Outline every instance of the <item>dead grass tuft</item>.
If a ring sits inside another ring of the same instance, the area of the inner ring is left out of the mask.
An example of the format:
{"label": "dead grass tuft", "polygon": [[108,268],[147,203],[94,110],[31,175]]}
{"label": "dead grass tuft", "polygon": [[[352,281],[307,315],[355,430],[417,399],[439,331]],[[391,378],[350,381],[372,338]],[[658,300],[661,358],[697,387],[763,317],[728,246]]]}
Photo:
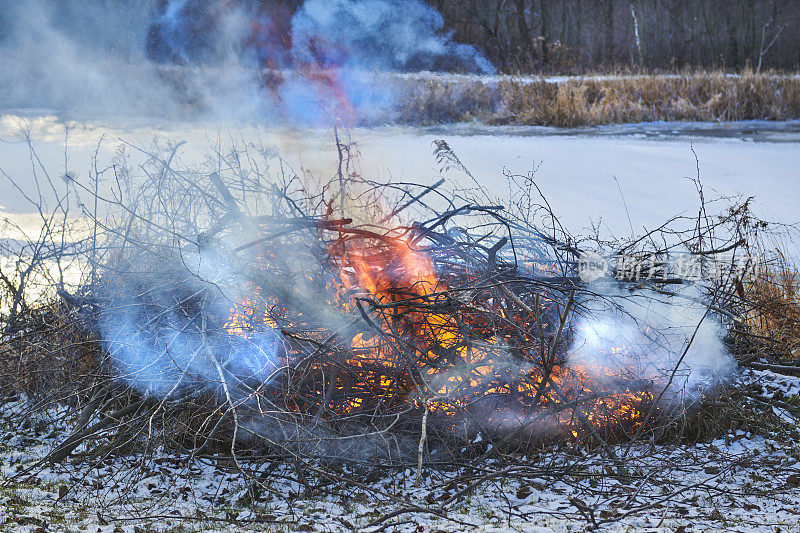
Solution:
{"label": "dead grass tuft", "polygon": [[756,278],[745,287],[746,298],[752,302],[753,308],[745,317],[746,326],[750,333],[769,340],[775,352],[792,359],[800,359],[800,269],[789,261],[784,253],[779,251],[771,261],[763,267]]}
{"label": "dead grass tuft", "polygon": [[400,84],[399,111],[400,122],[425,125],[463,121],[476,119],[489,120],[496,114],[492,111],[497,107],[497,92],[490,85],[479,80],[447,80],[432,78],[428,79],[405,80]]}

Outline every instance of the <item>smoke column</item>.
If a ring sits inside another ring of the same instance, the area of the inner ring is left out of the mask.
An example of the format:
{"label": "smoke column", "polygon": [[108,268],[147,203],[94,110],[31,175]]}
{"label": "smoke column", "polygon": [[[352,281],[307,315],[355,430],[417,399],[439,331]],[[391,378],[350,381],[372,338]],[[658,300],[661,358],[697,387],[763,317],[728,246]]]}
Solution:
{"label": "smoke column", "polygon": [[392,120],[395,97],[391,88],[373,81],[376,72],[435,70],[487,73],[493,68],[474,48],[456,43],[445,30],[441,15],[421,0],[308,0],[294,12],[277,0],[264,6],[255,0],[104,0],[30,1],[0,0],[0,111],[52,112],[71,118],[146,116],[180,118],[201,116],[227,120],[251,119],[315,125],[339,117],[365,123]]}

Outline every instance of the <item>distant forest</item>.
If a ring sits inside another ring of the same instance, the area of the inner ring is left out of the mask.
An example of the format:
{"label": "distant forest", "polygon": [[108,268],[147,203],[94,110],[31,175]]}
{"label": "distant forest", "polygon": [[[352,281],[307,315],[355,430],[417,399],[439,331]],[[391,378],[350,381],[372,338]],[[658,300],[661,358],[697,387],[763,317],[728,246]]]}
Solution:
{"label": "distant forest", "polygon": [[691,67],[741,69],[749,65],[753,68],[797,69],[800,64],[800,0],[429,0],[441,12],[448,27],[455,31],[455,39],[479,47],[500,71],[507,72],[578,72],[635,68],[658,69],[679,69]]}
{"label": "distant forest", "polygon": [[[424,0],[442,14],[445,31],[452,32],[457,41],[475,46],[491,61],[497,70],[507,73],[569,73],[625,71],[642,69],[652,71],[694,68],[740,70],[749,66],[754,70],[797,70],[800,66],[800,0]],[[304,0],[255,0],[268,18],[275,51],[289,43],[290,19]],[[254,0],[192,0],[186,7],[205,15],[198,16],[195,33],[202,38],[205,34],[203,18],[214,17],[214,6],[253,2]],[[405,0],[387,0],[396,4],[400,14]],[[155,0],[163,10],[168,0]]]}

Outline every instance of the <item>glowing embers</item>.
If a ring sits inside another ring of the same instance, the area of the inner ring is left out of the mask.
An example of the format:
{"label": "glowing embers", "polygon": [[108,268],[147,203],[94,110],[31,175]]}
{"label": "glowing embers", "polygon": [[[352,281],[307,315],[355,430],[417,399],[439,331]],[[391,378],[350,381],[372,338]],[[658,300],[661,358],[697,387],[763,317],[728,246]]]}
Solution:
{"label": "glowing embers", "polygon": [[[400,229],[386,234],[341,227],[326,248],[327,277],[319,295],[319,305],[328,306],[347,319],[334,325],[308,323],[300,312],[292,315],[288,305],[255,290],[236,305],[225,328],[232,334],[246,337],[261,329],[277,330],[276,310],[281,309],[282,334],[290,339],[290,349],[281,360],[287,367],[285,405],[300,413],[332,420],[392,421],[428,408],[433,421],[452,430],[466,423],[483,431],[527,436],[556,435],[572,438],[595,434],[614,439],[642,422],[652,401],[652,385],[635,379],[635,369],[616,370],[607,366],[573,363],[567,354],[575,333],[570,316],[555,294],[534,294],[515,282],[479,288],[478,276],[452,262],[438,266],[448,277],[441,276],[433,257],[415,245],[413,238]],[[629,353],[634,348],[605,339],[615,332],[603,331],[587,339],[583,333],[583,346],[602,354]]]}
{"label": "glowing embers", "polygon": [[248,294],[243,295],[240,300],[233,303],[224,328],[229,334],[243,336],[256,332],[278,328],[278,324],[271,315],[280,304],[274,297],[263,297],[258,287],[252,284],[247,284]]}

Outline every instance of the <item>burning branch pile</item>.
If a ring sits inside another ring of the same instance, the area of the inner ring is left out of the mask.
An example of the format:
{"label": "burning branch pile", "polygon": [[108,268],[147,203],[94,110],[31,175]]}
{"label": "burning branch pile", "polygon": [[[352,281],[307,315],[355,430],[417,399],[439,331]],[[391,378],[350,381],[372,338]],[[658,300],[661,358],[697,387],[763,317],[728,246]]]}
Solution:
{"label": "burning branch pile", "polygon": [[[129,428],[117,438],[128,441],[163,435],[169,445],[197,453],[210,450],[312,460],[423,465],[530,449],[552,440],[589,442],[610,452],[609,444],[639,438],[644,432],[664,437],[676,414],[715,389],[726,370],[715,367],[707,377],[689,359],[696,333],[707,333],[702,312],[678,345],[662,329],[676,329],[675,321],[640,323],[620,287],[633,287],[632,281],[610,279],[613,290],[580,280],[581,251],[549,212],[531,204],[530,185],[511,210],[477,198],[482,192],[443,193],[442,180],[433,186],[374,183],[341,171],[331,181],[320,184],[297,178],[268,182],[251,166],[233,165],[243,154],[226,156],[227,171],[204,172],[172,167],[179,144],[160,154],[150,154],[144,176],[119,175],[110,196],[96,195],[109,210],[102,216],[87,212],[97,226],[89,260],[92,281],[76,296],[60,293],[89,333],[99,340],[95,371],[79,386],[90,419],[97,409],[116,407]],[[436,156],[443,168],[468,173],[444,141],[437,143]],[[101,428],[91,426],[54,453],[60,459]],[[678,281],[665,276],[646,285],[660,291]],[[339,145],[343,170],[351,167],[346,147]],[[653,306],[655,290],[644,298]],[[700,351],[719,348],[701,344]]]}

